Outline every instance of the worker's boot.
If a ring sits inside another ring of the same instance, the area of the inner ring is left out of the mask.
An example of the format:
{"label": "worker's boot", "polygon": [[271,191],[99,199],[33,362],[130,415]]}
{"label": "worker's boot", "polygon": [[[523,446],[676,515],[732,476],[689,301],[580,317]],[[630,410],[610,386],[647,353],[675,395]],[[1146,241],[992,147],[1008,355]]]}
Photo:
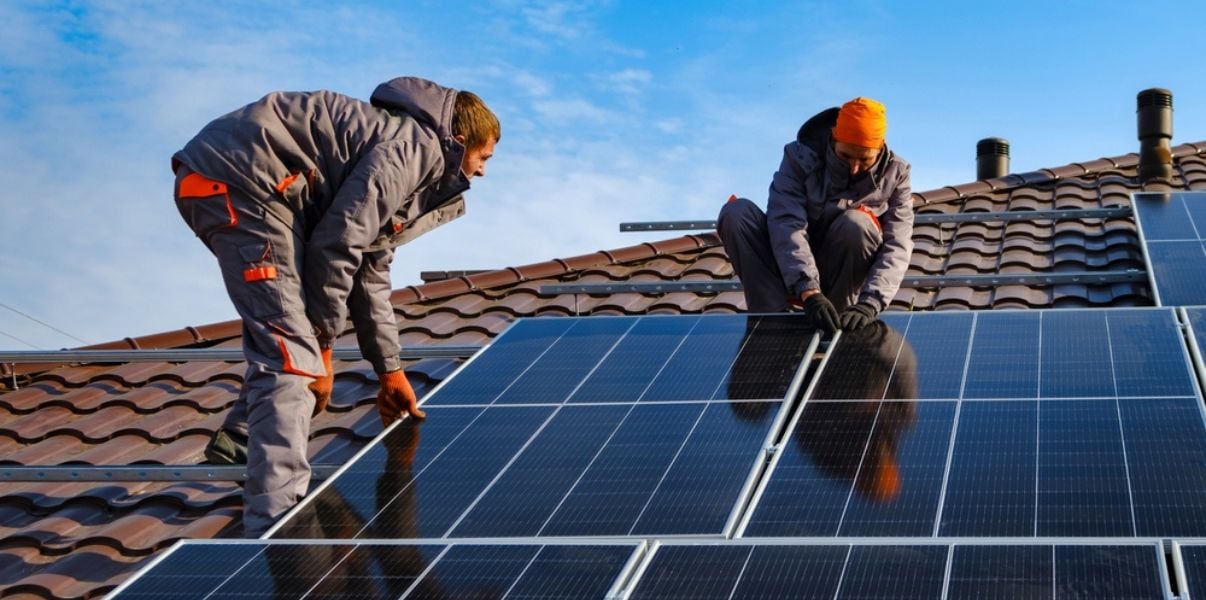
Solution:
{"label": "worker's boot", "polygon": [[220,465],[247,464],[247,437],[220,427],[214,434],[204,452],[204,456],[209,464]]}

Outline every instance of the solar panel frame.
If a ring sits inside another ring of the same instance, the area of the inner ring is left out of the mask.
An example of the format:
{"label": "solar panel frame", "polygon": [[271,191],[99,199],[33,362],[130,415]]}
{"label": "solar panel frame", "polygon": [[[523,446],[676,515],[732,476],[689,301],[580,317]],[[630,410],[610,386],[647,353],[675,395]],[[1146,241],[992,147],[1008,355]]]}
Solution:
{"label": "solar panel frame", "polygon": [[[457,548],[534,548],[529,567],[545,548],[558,548],[625,547],[630,549],[628,556],[617,571],[606,592],[599,598],[617,598],[649,552],[650,542],[642,539],[610,539],[504,538],[470,539],[460,540],[436,539],[401,539],[325,540],[307,539],[273,540],[251,539],[182,539],[143,566],[109,593],[105,598],[119,598],[131,588],[144,585],[160,565],[170,564],[175,556],[193,549],[207,550],[212,548],[236,553],[235,565],[223,578],[223,573],[211,574],[210,579],[223,579],[208,592],[214,593],[270,548],[312,547],[325,549],[348,548],[345,559],[358,549],[385,548],[430,548],[439,554],[413,576],[414,580],[407,589],[403,597],[410,597],[411,592],[429,575],[450,550]],[[312,590],[322,584],[338,565],[332,565],[310,586]],[[513,578],[505,596],[523,579],[527,572],[526,568]],[[244,548],[256,549],[255,553],[238,554]]]}
{"label": "solar panel frame", "polygon": [[[1182,292],[1160,284],[1162,280],[1169,284],[1169,275],[1173,275],[1172,280],[1188,285],[1201,285],[1206,277],[1174,277],[1184,271],[1185,265],[1177,267],[1175,273],[1168,272],[1168,263],[1161,258],[1160,254],[1170,250],[1185,252],[1198,258],[1206,258],[1206,215],[1199,206],[1196,211],[1186,199],[1190,197],[1197,197],[1196,203],[1206,202],[1206,193],[1199,191],[1177,192],[1139,192],[1131,194],[1131,202],[1142,254],[1146,265],[1149,285],[1156,307],[1206,304],[1206,286],[1188,292],[1189,298],[1182,297]],[[1157,227],[1165,224],[1157,208],[1156,199],[1173,204],[1168,210],[1180,213],[1173,216],[1179,230],[1173,235],[1166,231],[1157,231]],[[1198,268],[1199,275],[1206,274],[1206,260],[1187,263]],[[1153,243],[1162,249],[1153,254]]]}
{"label": "solar panel frame", "polygon": [[1186,337],[1191,361],[1193,365],[1199,390],[1206,390],[1206,306],[1178,307],[1179,321],[1187,327],[1189,333]]}

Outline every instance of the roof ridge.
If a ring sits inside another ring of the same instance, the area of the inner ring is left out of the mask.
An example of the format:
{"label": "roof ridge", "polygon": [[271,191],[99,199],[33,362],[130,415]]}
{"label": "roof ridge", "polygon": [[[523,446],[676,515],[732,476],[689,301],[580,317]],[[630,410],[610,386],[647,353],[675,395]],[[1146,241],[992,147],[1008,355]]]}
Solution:
{"label": "roof ridge", "polygon": [[[932,204],[960,200],[972,195],[982,193],[1007,191],[1021,187],[1056,181],[1067,178],[1094,174],[1106,171],[1133,167],[1137,165],[1139,156],[1137,151],[1113,157],[1105,157],[1085,162],[1074,162],[1062,166],[1021,173],[1011,173],[1001,177],[948,186],[914,193],[914,201],[923,204]],[[1177,158],[1206,153],[1206,141],[1181,143],[1171,149],[1173,158]]]}

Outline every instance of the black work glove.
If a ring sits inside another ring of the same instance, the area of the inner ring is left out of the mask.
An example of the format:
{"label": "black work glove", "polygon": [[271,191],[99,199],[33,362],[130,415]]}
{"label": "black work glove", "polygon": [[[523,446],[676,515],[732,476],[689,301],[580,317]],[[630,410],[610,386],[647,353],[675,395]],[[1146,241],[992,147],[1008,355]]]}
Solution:
{"label": "black work glove", "polygon": [[846,308],[841,315],[840,321],[842,329],[848,331],[856,331],[868,325],[874,321],[878,311],[872,306],[866,303],[860,302]]}
{"label": "black work glove", "polygon": [[835,333],[839,327],[839,315],[833,304],[821,293],[814,293],[803,300],[803,312],[812,322],[816,328],[830,334]]}

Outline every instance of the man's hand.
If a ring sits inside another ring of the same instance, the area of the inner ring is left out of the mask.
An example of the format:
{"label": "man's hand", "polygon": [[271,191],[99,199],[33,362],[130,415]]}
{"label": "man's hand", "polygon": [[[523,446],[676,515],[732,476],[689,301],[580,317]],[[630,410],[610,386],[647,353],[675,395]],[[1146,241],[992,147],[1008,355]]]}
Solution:
{"label": "man's hand", "polygon": [[415,419],[424,419],[426,415],[417,405],[417,398],[403,371],[399,370],[388,372],[380,375],[380,389],[377,399],[377,405],[383,425],[387,426],[400,417],[403,411]]}
{"label": "man's hand", "polygon": [[316,416],[324,410],[328,405],[332,394],[334,375],[332,365],[332,348],[322,348],[321,353],[325,371],[325,375],[317,379],[308,386],[315,397],[315,403],[312,416]]}
{"label": "man's hand", "polygon": [[804,314],[812,321],[815,327],[826,333],[835,333],[839,327],[839,316],[835,307],[820,291],[804,292],[802,296]]}
{"label": "man's hand", "polygon": [[872,306],[866,303],[859,302],[846,308],[843,312],[840,319],[842,329],[848,331],[856,331],[868,325],[874,321],[878,311]]}

